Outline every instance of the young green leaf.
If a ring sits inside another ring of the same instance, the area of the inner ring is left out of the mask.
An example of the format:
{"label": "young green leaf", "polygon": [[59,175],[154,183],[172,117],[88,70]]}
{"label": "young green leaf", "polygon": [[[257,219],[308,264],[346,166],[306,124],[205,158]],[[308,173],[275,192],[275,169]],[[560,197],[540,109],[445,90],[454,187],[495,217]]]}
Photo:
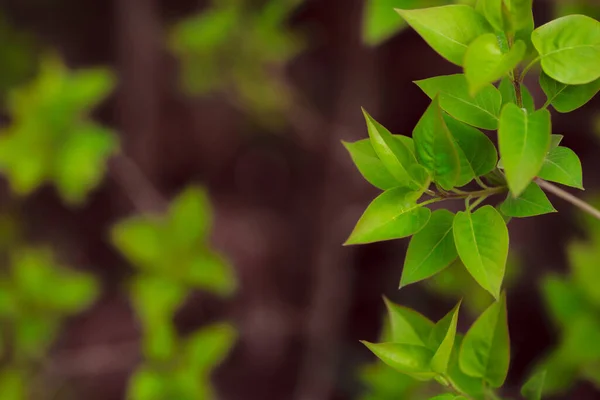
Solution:
{"label": "young green leaf", "polygon": [[514,69],[521,61],[525,55],[527,47],[523,41],[516,41],[508,52],[504,54],[498,43],[498,40],[495,34],[490,33],[480,36],[470,44],[465,54],[464,65],[465,76],[469,84],[470,93],[474,95],[487,84],[497,81]]}
{"label": "young green leaf", "polygon": [[542,71],[540,74],[539,82],[547,98],[547,104],[551,104],[558,112],[567,113],[575,110],[581,107],[591,100],[600,90],[600,78],[593,81],[587,84],[579,85],[567,85],[554,80]]}
{"label": "young green leaf", "polygon": [[[511,78],[506,77],[501,80],[498,89],[502,95],[502,106],[509,103],[517,104],[515,89],[513,84],[510,79]],[[523,84],[521,84],[521,94],[522,98],[523,106],[529,113],[533,113],[535,110],[535,105],[534,100],[528,88]]]}
{"label": "young green leaf", "polygon": [[417,174],[413,172],[413,168],[420,168],[415,166],[417,161],[409,146],[403,141],[396,138],[384,127],[376,121],[364,110],[363,110],[373,148],[375,152],[383,163],[400,184],[400,186],[409,186],[414,189],[419,189],[425,186],[427,179],[427,174]]}
{"label": "young green leaf", "polygon": [[563,135],[553,134],[551,136],[551,143],[549,152],[553,150],[559,146],[561,142],[564,137]]}
{"label": "young green leaf", "polygon": [[593,244],[578,242],[574,242],[569,245],[568,250],[568,256],[572,269],[571,273],[574,281],[578,286],[583,295],[585,295],[589,302],[594,305],[600,305],[600,293],[597,289],[597,282],[600,281],[600,270],[598,267],[598,260],[600,257],[600,249]]}
{"label": "young green leaf", "polygon": [[502,32],[505,30],[505,25],[502,7],[503,7],[503,0],[479,0],[476,5],[476,9],[482,14],[494,29],[495,31]]}
{"label": "young green leaf", "polygon": [[431,172],[433,180],[446,190],[450,190],[456,185],[460,172],[460,162],[457,150],[452,136],[442,116],[442,111],[439,105],[439,97],[436,96],[431,103],[415,127],[413,133],[416,155],[419,162]]}
{"label": "young green leaf", "polygon": [[345,245],[361,244],[407,237],[417,232],[426,225],[431,213],[429,209],[418,204],[416,202],[421,193],[404,188],[396,188],[387,191],[378,196],[368,207],[358,222]]}
{"label": "young green leaf", "polygon": [[534,21],[532,9],[533,9],[533,0],[503,0],[508,12],[508,17],[510,24],[509,31],[515,33],[515,38],[529,42],[531,34],[534,28]]}
{"label": "young green leaf", "polygon": [[530,114],[517,106],[509,103],[503,108],[500,120],[498,135],[500,153],[502,158],[508,184],[513,196],[519,196],[539,172],[543,164],[551,142],[551,132],[550,113],[546,110],[540,110]]}
{"label": "young green leaf", "polygon": [[[467,169],[470,175],[477,177],[484,175],[492,171],[495,167],[498,161],[498,157],[496,148],[490,139],[483,133],[477,129],[444,115],[444,120],[454,139],[458,149],[462,152],[465,160],[461,159],[461,177],[463,174],[463,169]],[[460,186],[460,178],[457,185]]]}
{"label": "young green leaf", "polygon": [[[364,42],[371,46],[378,45],[394,35],[408,25],[393,12],[394,8],[414,8],[419,6],[418,0],[369,0],[366,4],[363,19],[363,25],[362,34]],[[437,3],[442,4],[442,0],[432,1],[433,5]]]}
{"label": "young green leaf", "polygon": [[430,364],[434,353],[426,347],[399,343],[373,343],[360,341],[366,346],[380,359],[386,364],[400,372],[408,375],[420,380],[429,380],[434,378],[437,374],[431,370]]}
{"label": "young green leaf", "polygon": [[459,395],[451,394],[443,394],[431,398],[428,400],[467,400],[467,398],[463,396]]}
{"label": "young green leaf", "polygon": [[538,176],[543,179],[580,189],[583,189],[582,178],[582,170],[581,163],[577,155],[571,149],[560,146],[551,150],[547,155]]}
{"label": "young green leaf", "polygon": [[478,378],[482,378],[495,388],[501,387],[507,376],[510,360],[510,342],[507,318],[505,293],[498,301],[492,304],[473,324],[465,336],[460,349],[459,362],[461,368],[466,374]]}
{"label": "young green leaf", "polygon": [[371,144],[370,139],[364,139],[351,143],[347,142],[343,142],[358,170],[366,180],[374,186],[380,189],[385,190],[400,186],[400,184],[388,170],[375,152]]}
{"label": "young green leaf", "polygon": [[546,376],[546,372],[547,371],[543,370],[536,373],[530,377],[526,383],[522,386],[521,391],[521,395],[528,400],[542,400],[542,395],[544,383]]}
{"label": "young green leaf", "polygon": [[455,339],[458,320],[458,315],[460,307],[460,301],[448,314],[437,323],[431,332],[429,341],[435,351],[431,361],[431,367],[433,371],[442,374],[446,374],[454,346]]}
{"label": "young green leaf", "polygon": [[501,215],[494,207],[487,205],[472,213],[468,211],[457,213],[454,220],[453,229],[454,239],[458,253],[466,268],[476,281],[496,298],[500,296],[500,290],[505,271],[506,261],[508,256],[509,238],[507,227]]}
{"label": "young green leaf", "polygon": [[208,373],[226,357],[234,343],[236,339],[237,334],[235,330],[231,325],[224,323],[219,323],[207,326],[195,332],[186,339],[185,348],[185,356],[187,360],[187,367],[197,375],[203,375]]}
{"label": "young green leaf", "polygon": [[592,18],[582,15],[569,15],[550,22],[536,29],[531,36],[532,41],[540,56],[542,68],[547,75],[559,82],[570,85],[587,84],[600,78],[600,23]]}
{"label": "young green leaf", "polygon": [[385,298],[384,299],[388,312],[391,330],[391,342],[425,346],[431,331],[434,327],[434,323],[424,316],[417,312],[409,308],[398,305]]}
{"label": "young green leaf", "polygon": [[501,107],[502,97],[498,90],[492,84],[484,85],[480,91],[474,96],[470,95],[467,81],[464,74],[456,74],[452,75],[439,76],[414,82],[432,99],[437,95],[439,96],[440,107],[449,114],[458,120],[483,129],[493,130],[497,129]]}
{"label": "young green leaf", "polygon": [[430,220],[426,226],[412,237],[407,252],[400,282],[400,287],[423,280],[434,275],[448,266],[457,256],[452,230],[454,216],[451,212],[441,209],[432,213]]}
{"label": "young green leaf", "polygon": [[413,10],[396,10],[406,21],[434,50],[449,61],[457,65],[462,65],[465,52],[469,44],[476,38],[483,34],[491,32],[492,29],[484,18],[470,6],[464,5],[447,5],[449,6],[436,7]]}
{"label": "young green leaf", "polygon": [[546,308],[553,322],[562,327],[566,327],[570,325],[583,314],[588,313],[590,309],[590,305],[578,286],[574,283],[566,280],[555,275],[546,276],[542,283],[542,293]]}
{"label": "young green leaf", "polygon": [[504,202],[500,205],[500,210],[504,215],[512,217],[529,217],[556,212],[555,208],[551,204],[544,192],[536,183],[532,182],[522,193],[521,195],[516,198],[509,194]]}

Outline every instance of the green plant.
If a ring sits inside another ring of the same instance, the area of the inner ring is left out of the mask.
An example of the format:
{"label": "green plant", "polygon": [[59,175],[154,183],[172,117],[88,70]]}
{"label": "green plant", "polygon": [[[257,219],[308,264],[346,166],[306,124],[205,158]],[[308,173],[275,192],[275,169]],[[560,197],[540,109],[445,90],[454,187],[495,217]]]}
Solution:
{"label": "green plant", "polygon": [[11,124],[0,131],[0,168],[7,177],[14,194],[28,195],[45,183],[52,183],[65,201],[74,205],[83,203],[87,194],[99,184],[104,175],[106,159],[117,150],[118,143],[115,135],[111,130],[92,121],[89,117],[91,110],[104,100],[114,87],[114,78],[109,70],[103,69],[90,69],[73,72],[67,69],[56,56],[44,58],[41,64],[39,74],[32,82],[16,87],[9,91],[6,102]]}
{"label": "green plant", "polygon": [[573,241],[567,248],[568,259],[571,267],[569,274],[565,276],[554,274],[548,276],[543,280],[541,288],[544,300],[552,321],[559,330],[559,341],[557,347],[550,352],[539,365],[538,370],[547,370],[548,382],[544,387],[545,393],[552,394],[566,391],[576,380],[585,380],[600,388],[600,297],[595,283],[599,276],[600,244],[600,222],[589,217],[585,222],[587,239]]}
{"label": "green plant", "polygon": [[0,337],[5,363],[0,373],[0,391],[6,399],[27,399],[31,390],[28,380],[39,369],[50,346],[54,341],[65,318],[79,313],[89,307],[98,295],[99,289],[93,277],[86,274],[75,272],[59,266],[50,250],[46,249],[21,248],[10,251],[10,269],[0,274]]}
{"label": "green plant", "polygon": [[229,324],[218,324],[203,328],[186,338],[180,338],[177,334],[173,319],[175,313],[193,289],[203,289],[222,296],[231,295],[235,287],[235,279],[230,267],[220,255],[210,249],[207,243],[212,214],[206,194],[198,188],[189,188],[174,200],[167,215],[134,217],[119,223],[114,227],[112,236],[114,244],[140,272],[131,283],[131,298],[143,331],[143,349],[145,361],[132,378],[129,394],[131,400],[213,399],[214,395],[209,380],[211,369],[226,356],[235,339],[235,330]]}
{"label": "green plant", "polygon": [[205,95],[212,92],[224,93],[245,110],[255,115],[267,125],[272,124],[284,108],[289,106],[291,100],[287,85],[282,80],[278,72],[302,47],[299,38],[284,25],[286,21],[302,0],[270,0],[259,8],[241,0],[214,0],[210,8],[197,15],[184,19],[175,25],[169,34],[169,47],[180,61],[182,86],[187,93],[194,95]]}
{"label": "green plant", "polygon": [[[389,305],[393,341],[381,343],[365,343],[381,360],[404,374],[426,381],[437,380],[449,393],[438,398],[496,399],[507,375],[510,359],[510,344],[507,321],[506,297],[502,289],[509,248],[508,221],[512,218],[531,217],[556,211],[546,196],[545,191],[556,194],[600,219],[600,212],[550,182],[582,189],[582,165],[574,151],[560,145],[563,136],[552,135],[550,105],[558,112],[569,112],[586,104],[600,90],[600,22],[580,14],[563,17],[534,29],[531,0],[479,0],[475,6],[455,5],[412,10],[397,10],[404,20],[437,52],[448,61],[463,68],[464,73],[420,80],[415,82],[432,101],[414,129],[412,137],[394,135],[364,111],[369,138],[345,145],[359,170],[368,182],[385,191],[367,207],[345,245],[369,243],[412,236],[400,280],[401,287],[427,279],[443,270],[459,258],[471,276],[495,300],[481,315],[464,336],[456,332],[459,304],[436,324],[412,310]],[[538,62],[541,66],[539,83],[548,100],[538,109],[522,80]],[[539,399],[543,375],[536,375],[523,387],[523,395],[530,399]],[[430,210],[427,206],[454,200],[464,201],[465,209],[455,214],[445,209]],[[499,156],[495,145],[480,129],[497,131]],[[480,204],[496,196],[505,196],[498,206]]]}

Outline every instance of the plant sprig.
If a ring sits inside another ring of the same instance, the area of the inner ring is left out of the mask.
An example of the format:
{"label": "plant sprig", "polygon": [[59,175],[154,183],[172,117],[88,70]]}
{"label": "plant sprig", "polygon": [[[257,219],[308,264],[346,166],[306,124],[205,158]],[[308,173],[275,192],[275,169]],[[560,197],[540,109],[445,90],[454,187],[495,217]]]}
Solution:
{"label": "plant sprig", "polygon": [[[600,22],[584,15],[569,15],[535,28],[531,3],[508,0],[479,0],[474,8],[465,4],[396,11],[443,58],[463,68],[463,73],[420,80],[415,82],[432,101],[412,132],[412,136],[394,135],[364,110],[369,138],[345,145],[358,169],[369,182],[383,191],[366,209],[346,243],[351,245],[411,237],[399,287],[428,279],[459,259],[477,283],[496,299],[463,336],[456,331],[458,306],[436,324],[411,310],[388,303],[393,340],[383,343],[365,343],[381,360],[401,372],[420,380],[436,380],[450,392],[435,399],[497,400],[509,369],[510,347],[505,295],[502,288],[509,248],[508,220],[556,212],[545,192],[550,192],[600,219],[600,211],[562,189],[553,183],[583,189],[581,163],[575,152],[561,145],[562,136],[552,134],[550,106],[557,112],[570,112],[586,104],[600,89]],[[539,64],[541,68],[539,83],[548,99],[542,108],[537,108],[523,78]],[[532,379],[524,386],[523,395],[529,400],[540,400],[543,379]],[[430,210],[427,206],[450,200],[465,200],[465,209],[455,214],[445,209]],[[497,132],[498,147],[480,129]],[[506,195],[504,200],[493,205],[483,203],[502,194]]]}

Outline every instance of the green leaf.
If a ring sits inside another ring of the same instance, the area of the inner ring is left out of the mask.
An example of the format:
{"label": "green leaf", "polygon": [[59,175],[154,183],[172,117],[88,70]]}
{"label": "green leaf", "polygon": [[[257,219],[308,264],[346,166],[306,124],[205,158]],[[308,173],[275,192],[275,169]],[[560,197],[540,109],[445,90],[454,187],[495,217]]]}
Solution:
{"label": "green leaf", "polygon": [[177,278],[194,288],[206,290],[221,296],[228,296],[234,293],[237,285],[235,274],[230,264],[220,255],[210,250],[206,249],[199,254],[194,255],[188,262],[187,268],[182,268],[177,272],[181,272],[182,276],[177,276]]}
{"label": "green leaf", "polygon": [[458,120],[477,127],[490,130],[497,129],[501,107],[502,97],[498,90],[492,85],[484,85],[480,91],[474,96],[470,96],[467,80],[463,74],[455,74],[420,80],[415,82],[427,96],[433,100],[437,94],[439,98],[440,107],[449,114]]}
{"label": "green leaf", "polygon": [[425,346],[430,333],[434,326],[434,323],[424,316],[417,312],[409,308],[393,303],[386,298],[384,298],[388,313],[391,329],[391,341],[395,343],[400,343]]}
{"label": "green leaf", "polygon": [[421,166],[417,166],[417,161],[410,146],[403,140],[399,140],[394,136],[384,127],[376,121],[363,109],[363,113],[368,126],[368,130],[372,145],[375,152],[389,171],[396,179],[401,186],[409,186],[413,189],[419,189],[427,185],[428,178],[426,173],[415,173],[415,169],[422,170]]}
{"label": "green leaf", "polygon": [[542,400],[542,395],[544,383],[546,376],[546,371],[544,370],[536,373],[528,379],[528,381],[522,386],[521,391],[521,395],[528,400]]}
{"label": "green leaf", "polygon": [[551,150],[547,155],[538,176],[543,179],[562,184],[583,190],[582,177],[582,170],[581,163],[577,155],[571,149],[560,146]]}
{"label": "green leaf", "polygon": [[157,261],[160,259],[163,253],[163,240],[158,223],[154,220],[150,220],[140,217],[134,217],[118,223],[112,228],[111,237],[113,243],[123,254],[130,262],[137,266],[147,269],[154,269]]}
{"label": "green leaf", "polygon": [[504,0],[504,3],[508,11],[509,31],[515,33],[515,38],[522,40],[529,44],[531,35],[534,28],[534,21],[532,9],[533,9],[533,0]]}
{"label": "green leaf", "polygon": [[600,280],[600,268],[598,268],[598,261],[600,258],[600,249],[593,244],[589,244],[578,242],[573,242],[568,247],[568,256],[572,271],[572,277],[588,301],[596,306],[600,306],[600,293],[597,289],[597,284]]}
{"label": "green leaf", "polygon": [[407,344],[395,343],[379,343],[377,344],[364,341],[360,341],[366,346],[380,359],[386,364],[400,372],[419,380],[430,380],[437,374],[431,370],[430,364],[434,353],[426,347]]}
{"label": "green leaf", "polygon": [[212,208],[207,194],[205,190],[198,187],[190,186],[180,193],[172,202],[169,207],[169,217],[168,226],[169,238],[174,244],[180,248],[185,249],[196,246],[207,239],[212,223]]}
{"label": "green leaf", "polygon": [[3,400],[26,400],[29,396],[28,391],[29,393],[28,387],[30,384],[24,371],[16,368],[5,368],[0,373],[0,392],[2,395]]}
{"label": "green leaf", "polygon": [[463,396],[451,394],[443,394],[431,398],[428,400],[467,400],[467,398]]}
{"label": "green leaf", "polygon": [[168,395],[167,383],[169,379],[161,373],[144,366],[135,371],[130,379],[127,398],[133,400],[152,400],[164,398]]}
{"label": "green leaf", "polygon": [[500,120],[498,135],[499,147],[502,158],[508,184],[513,196],[519,196],[540,171],[551,143],[551,130],[550,113],[546,110],[540,110],[530,114],[517,106],[509,103],[503,108]]}
{"label": "green leaf", "polygon": [[354,163],[363,177],[374,186],[382,190],[385,190],[400,186],[398,182],[385,166],[373,149],[370,139],[364,139],[359,141],[351,143],[347,142],[343,142],[351,157]]}
{"label": "green leaf", "polygon": [[549,152],[553,150],[559,146],[561,142],[564,137],[563,135],[553,134],[551,136],[551,143]]}
{"label": "green leaf", "polygon": [[476,5],[476,9],[482,14],[494,29],[496,31],[503,32],[505,29],[505,25],[503,13],[503,0],[478,0]]}
{"label": "green leaf", "polygon": [[106,162],[109,156],[116,150],[118,143],[113,132],[103,127],[93,124],[88,124],[77,129],[76,133],[69,136],[57,153],[57,161],[53,174],[57,188],[62,197],[70,204],[81,204],[85,199],[87,194],[101,182],[106,172]]}
{"label": "green leaf", "polygon": [[459,364],[459,356],[464,338],[462,334],[457,334],[455,340],[455,345],[452,353],[448,372],[446,377],[452,384],[455,387],[463,393],[469,395],[472,399],[479,400],[484,400],[484,384],[483,380],[469,376],[462,371]]}
{"label": "green leaf", "polygon": [[188,366],[195,375],[203,375],[207,374],[220,363],[222,362],[230,351],[236,339],[237,335],[236,331],[231,325],[224,323],[220,323],[204,327],[198,331],[194,332],[191,336],[186,339],[185,352],[185,356],[188,360]]}
{"label": "green leaf", "polygon": [[567,85],[554,80],[542,71],[540,74],[539,82],[547,98],[547,104],[551,104],[558,112],[567,113],[575,110],[581,107],[591,100],[600,90],[600,78],[593,81],[587,84],[579,85]]}
{"label": "green leaf", "polygon": [[482,176],[492,171],[496,166],[498,159],[496,148],[490,139],[483,133],[477,129],[446,116],[445,115],[444,120],[451,133],[460,152],[461,158],[461,176],[463,176],[463,169],[468,170],[471,176]]}
{"label": "green leaf", "polygon": [[394,12],[394,8],[413,8],[418,5],[418,0],[367,0],[363,17],[362,36],[365,43],[372,46],[378,45],[394,35],[405,27],[406,23]]}
{"label": "green leaf", "polygon": [[467,374],[473,377],[482,378],[495,388],[501,387],[507,377],[510,360],[510,342],[507,319],[505,294],[503,294],[498,301],[492,304],[474,323],[465,336],[460,349],[459,361],[461,369]]}
{"label": "green leaf", "polygon": [[578,85],[590,83],[600,78],[600,23],[592,18],[582,15],[569,15],[550,22],[536,29],[532,35],[532,41],[540,56],[542,69],[547,75],[559,82],[570,85]]}
{"label": "green leaf", "polygon": [[425,227],[413,236],[408,247],[400,282],[400,287],[423,280],[438,273],[449,265],[457,256],[452,230],[454,216],[451,212],[441,209],[434,212]]}
{"label": "green leaf", "polygon": [[466,78],[469,84],[469,91],[473,96],[486,85],[500,79],[514,69],[521,61],[524,57],[526,52],[526,44],[522,41],[515,42],[510,50],[505,55],[499,45],[498,40],[495,34],[490,33],[480,36],[470,44],[466,52],[464,62],[464,69]]}
{"label": "green leaf", "polygon": [[460,307],[460,301],[449,313],[436,324],[431,333],[430,338],[430,343],[435,343],[435,352],[431,361],[431,366],[432,370],[441,374],[446,374],[454,346],[455,339],[458,320],[458,314]]}
{"label": "green leaf", "polygon": [[565,327],[573,323],[575,319],[589,311],[589,307],[587,301],[577,286],[573,283],[555,275],[551,275],[542,280],[542,293],[546,308],[551,317],[557,325]]}
{"label": "green leaf", "polygon": [[464,56],[468,46],[473,40],[483,34],[491,32],[492,29],[484,18],[471,7],[464,5],[450,5],[446,6],[412,10],[396,10],[417,33],[438,53],[449,61],[457,65],[462,65]]}
{"label": "green leaf", "polygon": [[460,162],[457,150],[452,136],[442,116],[442,112],[439,103],[439,97],[436,96],[419,121],[413,131],[413,136],[417,160],[431,172],[433,180],[445,189],[450,190],[456,185],[460,172]]}
{"label": "green leaf", "polygon": [[532,182],[521,195],[516,198],[509,194],[504,202],[500,205],[500,211],[505,215],[511,217],[529,217],[556,212],[555,208],[551,204],[544,192],[537,184]]}
{"label": "green leaf", "polygon": [[[501,81],[498,88],[502,95],[502,105],[509,103],[517,104],[516,94],[514,86],[509,78],[505,76]],[[522,98],[523,106],[529,113],[533,113],[536,109],[535,107],[534,100],[528,88],[523,84],[521,84],[521,94]]]}
{"label": "green leaf", "polygon": [[498,298],[504,275],[508,251],[509,239],[507,227],[501,215],[494,207],[487,205],[472,213],[468,211],[457,213],[454,220],[453,229],[454,239],[458,253],[466,268],[476,281],[496,298]]}
{"label": "green leaf", "polygon": [[367,208],[355,227],[345,245],[360,244],[401,238],[409,236],[421,230],[427,223],[431,214],[431,210],[416,203],[421,194],[420,192],[411,191],[406,188],[395,188],[387,191],[378,196]]}

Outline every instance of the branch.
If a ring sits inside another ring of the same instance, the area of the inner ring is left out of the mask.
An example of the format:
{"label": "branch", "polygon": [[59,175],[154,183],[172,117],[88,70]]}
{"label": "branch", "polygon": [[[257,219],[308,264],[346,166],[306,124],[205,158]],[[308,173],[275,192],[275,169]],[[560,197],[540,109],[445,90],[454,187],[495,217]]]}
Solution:
{"label": "branch", "polygon": [[583,211],[587,213],[600,220],[600,211],[584,201],[567,192],[559,187],[555,185],[543,180],[539,178],[536,178],[535,181],[538,185],[547,191],[559,197],[577,207]]}

